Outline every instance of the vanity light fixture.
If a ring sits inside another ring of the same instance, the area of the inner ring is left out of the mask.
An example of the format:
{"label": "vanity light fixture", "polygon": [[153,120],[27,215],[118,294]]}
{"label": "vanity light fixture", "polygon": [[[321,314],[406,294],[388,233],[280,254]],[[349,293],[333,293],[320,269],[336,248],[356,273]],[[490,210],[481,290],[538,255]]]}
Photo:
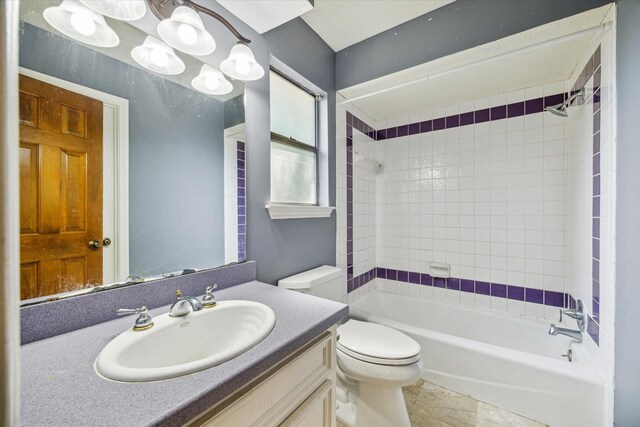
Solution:
{"label": "vanity light fixture", "polygon": [[223,60],[220,66],[222,71],[227,75],[232,78],[244,81],[250,81],[260,79],[264,74],[264,70],[256,61],[252,51],[244,42],[240,41],[232,48],[227,59]]}
{"label": "vanity light fixture", "polygon": [[77,0],[63,0],[59,6],[51,7],[44,10],[43,14],[46,21],[58,31],[67,36],[83,43],[100,47],[114,47],[118,45],[120,41],[118,36],[114,30],[109,27],[102,15],[87,7]]}
{"label": "vanity light fixture", "polygon": [[[233,47],[229,55],[220,65],[222,72],[231,78],[243,81],[250,81],[262,78],[265,73],[263,67],[256,61],[253,53],[248,45],[251,41],[243,36],[223,17],[217,13],[190,0],[146,0],[146,4],[156,17],[160,19],[157,29],[160,37],[165,43],[151,36],[146,38],[144,44],[133,49],[130,55],[142,66],[157,73],[173,75],[182,73],[186,67],[182,60],[174,53],[173,48],[194,56],[210,55],[216,48],[215,40],[205,28],[199,13],[207,15],[222,23],[239,41]],[[87,44],[102,47],[113,47],[119,44],[119,37],[107,24],[103,15],[113,18],[127,21],[141,19],[146,13],[145,0],[63,0],[59,6],[47,8],[44,12],[44,17],[49,24],[67,36]],[[209,68],[203,77],[204,66],[199,76],[192,81],[192,85],[206,93],[226,89],[228,81],[224,78],[215,80]],[[218,80],[221,87],[212,88]]]}
{"label": "vanity light fixture", "polygon": [[191,84],[198,91],[212,95],[224,95],[229,93],[233,90],[233,86],[224,76],[220,71],[206,64],[202,66],[199,75],[192,80]]}
{"label": "vanity light fixture", "polygon": [[181,5],[174,10],[170,18],[162,20],[158,25],[158,32],[161,38],[170,46],[188,54],[201,56],[211,54],[215,49],[216,45],[214,40],[210,33],[205,30],[202,20],[196,11],[191,7],[187,5]]}
{"label": "vanity light fixture", "polygon": [[172,48],[161,41],[151,36],[147,36],[143,44],[134,48],[131,53],[132,58],[139,64],[147,69],[160,74],[175,75],[182,73],[186,68],[184,62],[177,56]]}
{"label": "vanity light fixture", "polygon": [[132,21],[140,19],[146,14],[146,4],[144,0],[80,0],[81,3],[92,9],[96,12],[108,17],[120,20],[128,21]]}
{"label": "vanity light fixture", "polygon": [[[256,80],[264,76],[264,69],[257,63],[249,45],[252,41],[241,35],[223,16],[190,0],[146,0],[150,9],[161,21],[158,26],[158,31],[161,37],[171,46],[184,52],[194,55],[205,55],[212,52],[215,47],[215,43],[212,36],[206,31],[198,13],[202,13],[215,19],[224,25],[239,41],[232,49],[227,59],[223,61],[220,68],[228,76],[238,80],[247,81]],[[204,53],[195,50],[195,46],[200,43],[200,37],[205,34],[210,37],[213,45],[210,52]]]}

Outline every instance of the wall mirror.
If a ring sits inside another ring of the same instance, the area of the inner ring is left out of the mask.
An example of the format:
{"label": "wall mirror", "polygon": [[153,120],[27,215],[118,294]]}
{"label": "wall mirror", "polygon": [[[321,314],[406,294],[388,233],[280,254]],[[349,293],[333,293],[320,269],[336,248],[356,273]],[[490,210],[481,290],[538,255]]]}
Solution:
{"label": "wall mirror", "polygon": [[[175,75],[163,75],[144,68],[132,58],[132,49],[145,44],[148,35],[123,21],[105,19],[119,37],[119,45],[108,48],[90,46],[66,36],[49,25],[42,15],[47,7],[60,5],[60,1],[23,1],[20,7],[20,178],[21,298],[26,304],[109,288],[114,284],[136,283],[242,261],[246,256],[244,90],[243,82],[228,80],[232,86],[226,95],[213,95],[200,92],[192,86],[192,80],[199,75],[204,64],[192,56],[174,52],[184,63],[184,71]],[[159,65],[168,65],[166,56],[151,59]]]}

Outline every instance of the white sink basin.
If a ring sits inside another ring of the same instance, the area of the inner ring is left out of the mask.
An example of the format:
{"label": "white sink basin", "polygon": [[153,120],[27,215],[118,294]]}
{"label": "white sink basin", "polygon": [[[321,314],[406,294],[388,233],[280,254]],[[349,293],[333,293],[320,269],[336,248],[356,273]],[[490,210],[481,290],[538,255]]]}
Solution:
{"label": "white sink basin", "polygon": [[209,368],[231,359],[243,353],[264,339],[271,331],[275,324],[275,315],[272,309],[263,304],[250,301],[222,301],[212,308],[207,308],[179,317],[170,317],[168,313],[154,318],[154,327],[144,331],[127,330],[108,343],[98,356],[95,366],[98,373],[112,380],[131,382],[152,381],[176,377]]}

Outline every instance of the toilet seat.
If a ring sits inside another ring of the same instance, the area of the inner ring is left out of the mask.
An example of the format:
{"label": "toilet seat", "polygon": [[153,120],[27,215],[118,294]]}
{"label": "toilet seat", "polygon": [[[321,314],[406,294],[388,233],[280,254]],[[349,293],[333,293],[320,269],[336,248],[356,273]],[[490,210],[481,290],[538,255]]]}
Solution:
{"label": "toilet seat", "polygon": [[356,359],[370,363],[391,366],[402,366],[412,364],[420,360],[420,346],[416,341],[404,334],[392,328],[378,324],[350,319],[338,328],[339,339],[337,343],[338,350]]}

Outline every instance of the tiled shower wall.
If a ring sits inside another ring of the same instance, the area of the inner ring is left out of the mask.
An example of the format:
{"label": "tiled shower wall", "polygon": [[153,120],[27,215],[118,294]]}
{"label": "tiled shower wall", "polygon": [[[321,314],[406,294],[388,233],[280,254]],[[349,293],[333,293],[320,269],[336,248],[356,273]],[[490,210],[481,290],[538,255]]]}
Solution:
{"label": "tiled shower wall", "polygon": [[[344,269],[345,301],[356,300],[373,287],[558,322],[558,307],[575,307],[575,297],[584,300],[589,323],[582,345],[575,347],[577,360],[590,359],[608,384],[606,416],[612,421],[613,338],[615,259],[615,25],[593,39],[569,80],[478,100],[385,122],[376,122],[352,105],[337,108],[338,217],[337,265]],[[562,101],[562,93],[579,89],[586,84],[586,101],[570,106],[568,119],[541,110]],[[444,280],[431,276],[430,262],[450,264],[452,278]],[[374,173],[369,162],[362,161],[360,154],[385,164],[381,174]],[[565,317],[565,326],[576,329],[575,321]]]}
{"label": "tiled shower wall", "polygon": [[[549,314],[557,318],[557,306],[564,306],[564,238],[563,233],[564,199],[563,142],[565,121],[542,110],[546,96],[548,105],[561,101],[565,85],[561,82],[469,102],[382,124],[385,129],[402,124],[433,120],[431,132],[391,138],[388,131],[385,139],[378,143],[378,156],[385,164],[385,172],[377,178],[377,265],[382,268],[430,274],[430,262],[449,264],[451,277],[462,279],[460,283],[446,283],[420,289],[421,294],[438,299],[543,318],[545,297]],[[462,126],[447,128],[448,123],[438,124],[438,118],[454,116]],[[381,285],[394,287],[393,281]]]}
{"label": "tiled shower wall", "polygon": [[[557,307],[567,305],[564,283],[564,136],[566,121],[542,111],[543,107],[561,102],[565,84],[559,82],[443,108],[384,123],[375,123],[351,106],[344,117],[345,148],[338,147],[338,154],[345,153],[344,162],[338,157],[338,165],[346,168],[339,175],[339,185],[344,185],[345,200],[338,200],[339,212],[353,211],[353,232],[358,238],[349,243],[349,213],[346,217],[344,232],[338,236],[338,262],[344,263],[349,292],[369,282],[366,273],[373,264],[363,261],[362,251],[372,252],[371,237],[375,237],[376,274],[378,286],[444,300],[538,317],[557,318]],[[382,162],[385,168],[379,175],[372,172],[369,162],[350,162],[350,150]],[[431,262],[450,264],[450,279],[431,278]],[[371,213],[371,198],[375,199],[375,232],[364,237],[357,229],[370,233]],[[362,179],[367,183],[365,194],[369,203],[361,204],[364,196],[359,190]],[[353,183],[353,195],[349,196],[349,182]],[[366,212],[367,218],[361,218],[358,212]],[[373,134],[367,125],[379,130]],[[371,185],[372,176],[375,180],[375,190]]]}
{"label": "tiled shower wall", "polygon": [[[614,334],[615,235],[615,162],[616,156],[615,133],[615,23],[611,29],[592,41],[570,79],[570,88],[576,90],[584,85],[586,89],[586,100],[571,108],[566,149],[567,183],[567,240],[566,249],[567,287],[572,296],[583,300],[589,317],[588,332],[591,339],[585,339],[584,344],[588,355],[607,383],[606,415],[612,421]],[[607,20],[613,21],[613,16],[608,16]]]}

